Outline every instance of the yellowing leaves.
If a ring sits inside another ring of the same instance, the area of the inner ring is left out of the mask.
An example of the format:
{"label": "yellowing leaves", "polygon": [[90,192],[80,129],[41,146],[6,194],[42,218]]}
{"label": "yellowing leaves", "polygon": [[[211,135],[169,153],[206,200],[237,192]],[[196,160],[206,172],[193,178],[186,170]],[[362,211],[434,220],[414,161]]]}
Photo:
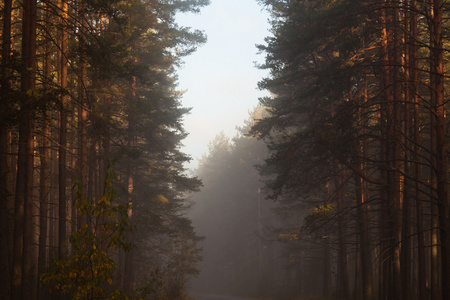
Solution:
{"label": "yellowing leaves", "polygon": [[295,233],[283,233],[285,234],[280,234],[279,236],[279,240],[284,241],[289,241],[298,240],[299,238],[299,236]]}
{"label": "yellowing leaves", "polygon": [[161,203],[165,203],[164,204],[169,202],[169,200],[165,197],[162,195],[160,194],[156,196],[156,200]]}
{"label": "yellowing leaves", "polygon": [[69,239],[73,249],[73,254],[62,260],[55,261],[53,269],[41,277],[42,282],[49,285],[53,289],[59,290],[61,294],[68,295],[70,299],[105,298],[108,292],[102,287],[107,283],[112,286],[112,275],[116,267],[114,260],[108,255],[109,251],[130,247],[126,241],[126,234],[131,228],[126,212],[129,204],[112,204],[116,198],[116,192],[112,187],[113,173],[105,178],[106,186],[105,194],[93,201],[86,200],[80,192],[76,192],[76,204],[79,208],[78,212],[87,217],[89,224],[72,233]]}
{"label": "yellowing leaves", "polygon": [[329,217],[331,214],[335,209],[335,204],[331,203],[329,203],[315,207],[311,212],[312,217],[313,216],[320,217]]}

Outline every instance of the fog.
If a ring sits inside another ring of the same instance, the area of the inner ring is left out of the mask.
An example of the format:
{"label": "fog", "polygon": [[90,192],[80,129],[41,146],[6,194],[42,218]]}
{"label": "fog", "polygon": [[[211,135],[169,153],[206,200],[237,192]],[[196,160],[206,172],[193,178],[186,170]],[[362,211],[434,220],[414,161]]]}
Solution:
{"label": "fog", "polygon": [[276,250],[275,243],[263,240],[263,234],[273,221],[273,215],[269,210],[271,203],[265,200],[260,191],[262,185],[259,181],[259,175],[253,165],[265,155],[264,145],[243,137],[237,138],[230,142],[222,132],[211,142],[209,155],[203,157],[198,173],[204,185],[203,190],[192,198],[195,204],[191,216],[198,235],[206,237],[202,244],[203,250],[203,260],[200,264],[200,275],[191,284],[194,291],[205,293],[241,295],[250,296],[263,289],[264,284],[271,280],[272,266]]}
{"label": "fog", "polygon": [[[190,214],[197,235],[204,237],[200,245],[203,249],[202,255],[203,259],[199,265],[199,275],[190,282],[191,295],[197,295],[196,299],[203,299],[201,295],[233,295],[237,297],[259,298],[288,299],[301,292],[314,292],[321,289],[320,276],[309,272],[315,268],[320,268],[323,251],[313,251],[306,255],[302,255],[302,251],[312,246],[288,237],[288,231],[302,226],[305,208],[298,209],[299,204],[286,199],[276,202],[267,198],[265,183],[270,178],[260,175],[257,166],[263,164],[267,154],[267,147],[265,143],[252,137],[245,136],[256,115],[261,112],[256,111],[241,130],[239,135],[231,139],[220,133],[209,145],[209,153],[203,156],[197,173],[203,184],[202,190],[191,198],[193,205]],[[306,273],[308,279],[300,283],[299,277]]]}

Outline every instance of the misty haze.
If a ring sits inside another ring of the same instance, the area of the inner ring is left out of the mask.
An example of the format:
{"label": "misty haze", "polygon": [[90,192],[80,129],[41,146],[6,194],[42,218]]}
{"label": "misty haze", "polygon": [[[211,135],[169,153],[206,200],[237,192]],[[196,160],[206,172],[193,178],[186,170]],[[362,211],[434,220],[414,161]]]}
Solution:
{"label": "misty haze", "polygon": [[0,300],[132,299],[169,300],[450,300],[450,266],[449,131],[450,5],[445,0],[177,0],[4,0],[0,1]]}

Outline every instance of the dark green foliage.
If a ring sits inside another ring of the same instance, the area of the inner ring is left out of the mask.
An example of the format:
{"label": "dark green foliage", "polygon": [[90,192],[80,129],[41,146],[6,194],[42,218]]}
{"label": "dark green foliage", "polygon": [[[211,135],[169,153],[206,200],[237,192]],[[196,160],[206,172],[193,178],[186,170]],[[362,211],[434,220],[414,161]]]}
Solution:
{"label": "dark green foliage", "polygon": [[[181,63],[181,57],[195,50],[196,46],[204,42],[206,38],[200,32],[178,27],[173,21],[176,11],[196,10],[209,1],[153,1],[147,2],[135,1],[131,3],[121,3],[117,8],[128,16],[125,23],[117,24],[120,30],[113,29],[104,36],[102,47],[106,45],[105,57],[91,57],[100,68],[106,63],[111,69],[100,69],[105,75],[103,79],[109,82],[110,86],[102,92],[107,97],[110,90],[121,91],[108,99],[109,103],[105,106],[98,106],[99,125],[109,137],[111,144],[109,155],[116,158],[119,170],[120,196],[124,200],[128,198],[133,202],[132,223],[137,227],[132,239],[137,247],[134,252],[135,284],[137,288],[153,290],[151,297],[166,297],[170,299],[185,295],[187,278],[197,273],[196,265],[200,258],[197,243],[199,239],[194,232],[190,222],[184,214],[187,207],[186,198],[189,193],[198,189],[200,185],[200,181],[185,174],[183,163],[191,159],[180,151],[181,140],[186,136],[182,124],[182,117],[190,111],[180,106],[181,93],[176,90],[176,81],[175,66]],[[157,284],[148,289],[149,273],[157,275]],[[129,195],[129,179],[130,173],[133,179],[133,192]]]}
{"label": "dark green foliage", "polygon": [[[348,1],[292,1],[288,3],[280,1],[265,3],[272,6],[281,15],[275,14],[274,37],[267,38],[267,45],[258,47],[266,53],[266,63],[260,67],[271,70],[271,76],[260,81],[259,88],[270,90],[274,97],[261,99],[261,103],[268,109],[269,116],[261,120],[252,127],[252,134],[268,140],[271,155],[267,162],[270,171],[279,175],[271,185],[274,198],[286,192],[301,194],[315,185],[314,182],[325,183],[332,174],[327,172],[328,167],[338,157],[342,160],[352,145],[352,136],[351,127],[354,122],[352,117],[354,109],[347,102],[355,76],[360,72],[354,65],[360,63],[353,58],[361,45],[359,32],[361,27],[358,2]],[[352,62],[351,68],[347,62]]]}

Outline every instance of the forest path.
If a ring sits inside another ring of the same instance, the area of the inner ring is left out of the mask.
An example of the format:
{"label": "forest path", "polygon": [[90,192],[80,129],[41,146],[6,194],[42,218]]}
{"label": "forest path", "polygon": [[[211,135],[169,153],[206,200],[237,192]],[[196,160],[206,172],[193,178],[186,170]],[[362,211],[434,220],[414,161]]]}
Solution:
{"label": "forest path", "polygon": [[240,298],[236,297],[223,295],[205,294],[192,294],[191,297],[192,299],[197,300],[249,300],[245,298]]}

